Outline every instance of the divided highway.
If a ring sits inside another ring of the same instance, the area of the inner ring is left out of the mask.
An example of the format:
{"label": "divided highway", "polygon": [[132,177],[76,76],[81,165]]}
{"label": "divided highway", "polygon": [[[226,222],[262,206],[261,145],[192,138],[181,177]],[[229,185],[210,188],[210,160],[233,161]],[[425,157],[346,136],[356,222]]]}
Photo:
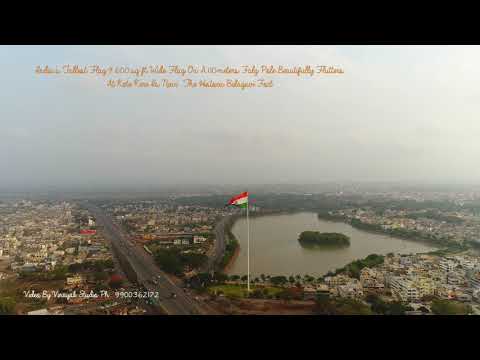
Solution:
{"label": "divided highway", "polygon": [[143,248],[132,243],[124,233],[122,229],[114,223],[111,218],[104,213],[103,210],[88,202],[82,203],[91,213],[96,219],[97,224],[103,227],[104,234],[111,243],[115,250],[123,255],[129,262],[137,277],[138,283],[142,285],[149,291],[159,292],[159,297],[156,302],[168,315],[181,315],[204,314],[205,312],[197,301],[188,297],[184,290],[172,282],[165,273],[158,268],[152,257],[145,252]]}

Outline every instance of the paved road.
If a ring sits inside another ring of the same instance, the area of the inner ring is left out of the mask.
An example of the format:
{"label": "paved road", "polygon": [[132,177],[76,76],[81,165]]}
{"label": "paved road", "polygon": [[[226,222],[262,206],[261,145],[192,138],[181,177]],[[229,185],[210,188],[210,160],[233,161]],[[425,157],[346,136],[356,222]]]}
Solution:
{"label": "paved road", "polygon": [[213,254],[210,254],[209,259],[203,271],[210,271],[214,270],[215,266],[222,258],[225,252],[226,241],[225,240],[225,227],[227,220],[228,222],[228,217],[224,217],[221,221],[217,223],[214,229],[215,237],[215,241],[213,250]]}
{"label": "paved road", "polygon": [[[111,242],[113,246],[127,258],[136,274],[139,283],[145,287],[148,291],[158,291],[159,295],[158,304],[167,314],[176,315],[204,314],[205,312],[197,301],[187,296],[182,288],[173,283],[164,272],[159,269],[150,255],[148,255],[142,247],[131,242],[120,227],[113,222],[111,218],[104,213],[103,210],[86,201],[83,205],[95,216],[97,224],[103,227],[104,234]],[[176,294],[176,298],[171,297],[172,294]],[[157,284],[153,283],[154,278]]]}

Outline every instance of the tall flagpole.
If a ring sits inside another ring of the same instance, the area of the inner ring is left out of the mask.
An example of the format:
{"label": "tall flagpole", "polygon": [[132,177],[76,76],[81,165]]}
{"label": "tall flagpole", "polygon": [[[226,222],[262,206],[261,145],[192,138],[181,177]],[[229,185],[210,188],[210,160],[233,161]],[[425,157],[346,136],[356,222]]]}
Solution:
{"label": "tall flagpole", "polygon": [[246,215],[247,221],[247,291],[250,292],[250,236],[249,217],[249,202],[247,201]]}

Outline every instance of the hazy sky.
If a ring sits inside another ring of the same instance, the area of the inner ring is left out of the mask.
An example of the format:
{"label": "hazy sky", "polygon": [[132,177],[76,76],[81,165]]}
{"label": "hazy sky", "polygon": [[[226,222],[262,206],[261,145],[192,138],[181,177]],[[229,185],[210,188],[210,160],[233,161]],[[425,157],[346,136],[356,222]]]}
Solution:
{"label": "hazy sky", "polygon": [[[17,186],[110,185],[155,185],[184,183],[195,184],[308,183],[349,180],[463,182],[473,183],[480,180],[480,67],[480,47],[476,46],[56,46],[0,46],[0,187]],[[101,79],[61,77],[41,77],[33,73],[36,65],[61,65],[70,63],[110,65],[191,64],[217,65],[268,64],[291,66],[307,64],[340,66],[346,71],[342,76],[310,78],[277,77],[273,89],[236,90],[232,89],[197,90],[107,89]]]}

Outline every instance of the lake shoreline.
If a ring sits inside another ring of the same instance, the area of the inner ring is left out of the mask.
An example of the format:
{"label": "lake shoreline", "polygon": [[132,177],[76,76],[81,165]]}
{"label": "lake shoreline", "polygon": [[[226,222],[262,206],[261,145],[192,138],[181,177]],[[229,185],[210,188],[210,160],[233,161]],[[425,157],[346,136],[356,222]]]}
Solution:
{"label": "lake shoreline", "polygon": [[356,226],[350,222],[345,219],[337,218],[332,218],[332,219],[327,216],[322,216],[321,214],[317,214],[318,218],[328,222],[341,223],[346,224],[356,229],[369,233],[382,235],[396,239],[412,241],[426,244],[439,249],[446,248],[445,246],[441,246],[439,243],[434,240],[432,240],[416,237],[415,238],[404,236],[397,235],[393,235],[385,231],[379,230],[367,229]]}
{"label": "lake shoreline", "polygon": [[[318,217],[316,212],[304,210],[296,211],[276,211],[257,214],[255,225],[251,226],[251,235],[255,262],[253,275],[264,273],[274,275],[308,274],[318,276],[323,276],[330,271],[346,265],[353,261],[375,253],[385,255],[391,252],[399,254],[423,253],[437,250],[441,247],[421,241],[413,241],[413,239],[405,239],[381,233],[375,233],[357,228],[346,222],[326,220]],[[330,233],[342,233],[352,238],[351,247],[329,249],[321,251],[306,249],[298,243],[298,235],[306,229]],[[246,271],[246,223],[244,214],[239,214],[232,224],[232,231],[238,240],[242,250],[236,252],[235,258],[228,262],[228,274],[244,275]],[[277,218],[277,215],[292,215],[290,216]]]}
{"label": "lake shoreline", "polygon": [[[387,232],[379,230],[366,229],[362,228],[356,226],[350,222],[342,218],[335,218],[323,215],[315,211],[309,210],[272,210],[268,212],[254,213],[251,212],[249,215],[250,218],[258,218],[266,216],[281,215],[292,215],[302,213],[312,213],[316,214],[319,219],[329,222],[336,223],[340,223],[348,225],[358,230],[369,233],[373,234],[382,235],[395,239],[412,241],[422,243],[440,249],[445,248],[445,246],[441,246],[434,240],[418,238],[403,237],[398,235],[393,235]],[[230,225],[230,229],[232,229],[237,221],[238,220],[247,216],[243,214],[233,215]]]}
{"label": "lake shoreline", "polygon": [[233,254],[230,258],[226,265],[223,267],[222,271],[227,275],[235,263],[240,253],[240,245],[237,245]]}

